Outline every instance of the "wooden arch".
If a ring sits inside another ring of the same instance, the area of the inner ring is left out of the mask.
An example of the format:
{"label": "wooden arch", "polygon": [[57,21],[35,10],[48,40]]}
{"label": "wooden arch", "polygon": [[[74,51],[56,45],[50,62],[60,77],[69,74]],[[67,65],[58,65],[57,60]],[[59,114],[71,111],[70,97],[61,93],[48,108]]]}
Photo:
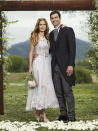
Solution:
{"label": "wooden arch", "polygon": [[[15,0],[17,1],[13,0],[14,1],[6,0],[1,0],[0,3],[0,38],[2,38],[2,24],[1,11],[32,11],[49,10],[93,10],[94,8],[93,4],[94,0],[30,0],[32,1],[28,0]],[[4,114],[4,110],[3,95],[3,64],[0,60],[0,114],[2,115]],[[0,55],[1,61],[3,59],[2,55],[3,57],[2,50],[2,39],[0,39]]]}

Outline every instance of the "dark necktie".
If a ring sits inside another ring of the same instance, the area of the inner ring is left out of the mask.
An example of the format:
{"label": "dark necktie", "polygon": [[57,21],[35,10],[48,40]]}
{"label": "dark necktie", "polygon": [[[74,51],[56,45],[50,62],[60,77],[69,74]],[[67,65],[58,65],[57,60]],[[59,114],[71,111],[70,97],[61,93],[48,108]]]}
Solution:
{"label": "dark necktie", "polygon": [[58,33],[58,29],[54,29],[53,33],[54,31],[54,37],[55,41],[56,41],[59,31]]}

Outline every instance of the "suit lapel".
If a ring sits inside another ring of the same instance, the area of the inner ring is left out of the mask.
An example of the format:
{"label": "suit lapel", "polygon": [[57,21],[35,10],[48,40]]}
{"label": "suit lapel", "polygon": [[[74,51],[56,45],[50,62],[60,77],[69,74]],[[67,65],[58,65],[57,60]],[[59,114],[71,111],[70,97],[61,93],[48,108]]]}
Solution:
{"label": "suit lapel", "polygon": [[52,32],[51,36],[52,34],[52,39],[51,37],[52,41],[52,44],[54,49],[58,48],[59,44],[58,41],[61,35],[62,29],[62,28],[61,26],[56,40],[55,42],[54,37],[54,33]]}
{"label": "suit lapel", "polygon": [[55,44],[56,50],[59,46],[59,42],[58,42],[60,38],[62,32],[62,28],[61,26],[57,37],[57,38],[55,42]]}
{"label": "suit lapel", "polygon": [[62,28],[61,26],[57,37],[56,43],[58,41],[62,31],[61,32]]}
{"label": "suit lapel", "polygon": [[53,30],[51,36],[52,41],[54,41],[54,35]]}
{"label": "suit lapel", "polygon": [[54,37],[54,33],[52,31],[51,37],[52,43],[51,43],[53,48],[55,49],[55,44],[54,46],[55,42]]}
{"label": "suit lapel", "polygon": [[52,34],[54,42],[57,42],[59,37],[61,33],[62,27],[60,27],[58,35],[56,41],[55,41],[54,37],[54,33],[52,31]]}

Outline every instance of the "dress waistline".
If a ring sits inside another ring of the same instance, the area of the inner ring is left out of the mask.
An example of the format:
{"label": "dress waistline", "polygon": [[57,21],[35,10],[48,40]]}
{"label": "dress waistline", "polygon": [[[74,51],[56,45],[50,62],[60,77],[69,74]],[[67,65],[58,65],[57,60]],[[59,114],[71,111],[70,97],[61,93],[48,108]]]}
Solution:
{"label": "dress waistline", "polygon": [[39,55],[47,57],[49,56],[49,53],[43,52],[41,53],[36,53]]}

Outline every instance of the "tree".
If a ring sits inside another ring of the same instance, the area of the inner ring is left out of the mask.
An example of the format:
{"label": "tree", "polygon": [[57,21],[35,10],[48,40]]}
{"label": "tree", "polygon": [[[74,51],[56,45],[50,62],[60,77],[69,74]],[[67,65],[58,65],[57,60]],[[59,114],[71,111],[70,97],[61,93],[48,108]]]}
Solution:
{"label": "tree", "polygon": [[4,89],[7,88],[7,84],[8,86],[7,81],[7,74],[8,70],[7,72],[8,66],[8,59],[7,61],[8,58],[7,51],[9,47],[8,44],[8,39],[10,38],[7,37],[6,28],[9,24],[16,23],[17,21],[18,20],[14,21],[8,21],[6,14],[3,10],[1,13],[2,17],[2,42],[3,48],[2,46],[3,50],[2,48],[3,56],[3,85]]}
{"label": "tree", "polygon": [[88,21],[88,25],[89,25],[90,32],[88,33],[90,41],[91,41],[91,49],[88,53],[89,62],[90,62],[95,73],[98,75],[98,0],[97,2],[96,0],[95,5],[96,10],[95,11],[91,11],[90,14]]}

